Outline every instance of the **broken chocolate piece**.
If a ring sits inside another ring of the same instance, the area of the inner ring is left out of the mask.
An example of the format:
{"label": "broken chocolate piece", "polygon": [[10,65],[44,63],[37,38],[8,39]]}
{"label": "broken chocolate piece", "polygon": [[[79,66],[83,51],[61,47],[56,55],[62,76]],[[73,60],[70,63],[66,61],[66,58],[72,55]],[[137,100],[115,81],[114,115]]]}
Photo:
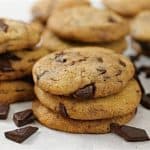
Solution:
{"label": "broken chocolate piece", "polygon": [[143,106],[148,109],[150,109],[150,94],[147,94],[143,95],[141,102],[142,106]]}
{"label": "broken chocolate piece", "polygon": [[2,19],[0,19],[0,31],[7,32],[8,30],[8,26],[5,22],[4,24],[4,20]]}
{"label": "broken chocolate piece", "polygon": [[0,104],[0,119],[4,119],[3,120],[7,119],[8,114],[9,110],[9,105],[4,104]]}
{"label": "broken chocolate piece", "polygon": [[123,70],[118,70],[117,74],[116,72],[116,76],[117,76],[121,75],[122,71]]}
{"label": "broken chocolate piece", "polygon": [[99,74],[100,75],[104,74],[108,71],[106,69],[98,68],[97,69],[97,70]]}
{"label": "broken chocolate piece", "polygon": [[97,58],[98,62],[101,62],[102,64],[103,60],[101,57],[99,57]]}
{"label": "broken chocolate piece", "polygon": [[6,52],[8,53],[0,54],[0,59],[9,60],[11,60],[18,61],[22,59],[16,55],[15,54],[11,52]]}
{"label": "broken chocolate piece", "polygon": [[34,121],[35,120],[35,116],[33,115],[33,111],[30,109],[26,110],[23,111],[19,112],[18,112],[13,115],[13,121],[15,122],[16,126],[20,127],[28,124]]}
{"label": "broken chocolate piece", "polygon": [[95,89],[96,89],[94,84],[92,84],[85,86],[85,87],[78,90],[74,93],[72,95],[73,98],[78,99],[89,99],[94,97],[95,93]]}
{"label": "broken chocolate piece", "polygon": [[108,19],[108,22],[112,23],[116,23],[116,21],[111,15]]}
{"label": "broken chocolate piece", "polygon": [[64,57],[64,53],[62,52],[58,54],[56,54],[55,58],[56,62],[64,63],[68,60],[65,58]]}
{"label": "broken chocolate piece", "polygon": [[63,105],[65,104],[60,103],[59,106],[59,112],[63,117],[68,118],[69,117],[65,106]]}
{"label": "broken chocolate piece", "polygon": [[132,142],[145,141],[149,141],[150,139],[145,130],[129,126],[124,125],[120,126],[119,124],[113,123],[110,125],[111,132],[116,134],[120,136],[121,137],[122,137],[127,141]]}
{"label": "broken chocolate piece", "polygon": [[119,64],[124,67],[126,67],[126,64],[121,60],[119,60]]}
{"label": "broken chocolate piece", "polygon": [[24,141],[38,130],[38,128],[36,127],[29,126],[27,127],[18,129],[10,131],[4,133],[6,138],[7,138],[13,141],[18,143],[22,143]]}

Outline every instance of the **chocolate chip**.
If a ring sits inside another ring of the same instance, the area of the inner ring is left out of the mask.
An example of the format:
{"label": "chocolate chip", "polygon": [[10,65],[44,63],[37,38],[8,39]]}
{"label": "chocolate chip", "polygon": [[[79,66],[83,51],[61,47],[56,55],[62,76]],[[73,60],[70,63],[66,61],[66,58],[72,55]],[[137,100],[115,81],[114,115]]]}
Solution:
{"label": "chocolate chip", "polygon": [[14,91],[19,92],[24,92],[26,90],[24,89],[17,89]]}
{"label": "chocolate chip", "polygon": [[113,123],[110,125],[111,132],[116,134],[123,138],[127,141],[132,142],[144,141],[148,141],[150,140],[145,130],[129,126],[123,125],[121,126],[117,124]]}
{"label": "chocolate chip", "polygon": [[102,64],[103,60],[101,57],[99,57],[97,58],[98,62],[101,62]]}
{"label": "chocolate chip", "polygon": [[15,70],[13,69],[11,64],[9,60],[6,60],[0,59],[0,71],[5,72],[11,72]]}
{"label": "chocolate chip", "polygon": [[143,106],[148,109],[150,109],[150,94],[146,94],[142,96],[142,98],[141,102],[142,106]]}
{"label": "chocolate chip", "polygon": [[121,60],[119,60],[119,64],[124,67],[126,67],[126,64]]}
{"label": "chocolate chip", "polygon": [[108,19],[108,22],[112,23],[116,23],[116,21],[111,15]]}
{"label": "chocolate chip", "polygon": [[20,127],[30,123],[34,121],[35,120],[35,116],[33,115],[33,111],[30,109],[25,110],[20,112],[18,112],[13,115],[13,121],[15,122],[16,126]]}
{"label": "chocolate chip", "polygon": [[18,129],[10,131],[4,133],[6,138],[13,141],[17,143],[22,143],[24,141],[37,131],[39,129],[36,127],[29,126],[27,127]]}
{"label": "chocolate chip", "polygon": [[63,117],[68,118],[69,117],[65,106],[63,105],[65,104],[60,103],[59,106],[59,112]]}
{"label": "chocolate chip", "polygon": [[0,54],[0,59],[7,60],[12,60],[17,61],[21,60],[21,58],[13,53],[11,52],[6,52],[8,53]]}
{"label": "chocolate chip", "polygon": [[108,71],[106,69],[98,68],[97,69],[98,73],[101,75],[106,73]]}
{"label": "chocolate chip", "polygon": [[95,93],[95,89],[96,89],[94,84],[92,84],[85,86],[85,87],[78,90],[74,93],[72,94],[73,98],[78,99],[88,99],[93,98]]}
{"label": "chocolate chip", "polygon": [[122,70],[118,70],[116,74],[116,76],[118,76],[122,74]]}
{"label": "chocolate chip", "polygon": [[68,60],[65,58],[64,57],[64,53],[60,52],[62,53],[56,54],[55,58],[56,62],[64,63]]}
{"label": "chocolate chip", "polygon": [[3,19],[0,19],[0,31],[7,32],[8,30],[8,25],[5,23]]}
{"label": "chocolate chip", "polygon": [[7,119],[8,114],[9,110],[9,105],[4,104],[0,104],[0,119],[5,119],[3,120]]}

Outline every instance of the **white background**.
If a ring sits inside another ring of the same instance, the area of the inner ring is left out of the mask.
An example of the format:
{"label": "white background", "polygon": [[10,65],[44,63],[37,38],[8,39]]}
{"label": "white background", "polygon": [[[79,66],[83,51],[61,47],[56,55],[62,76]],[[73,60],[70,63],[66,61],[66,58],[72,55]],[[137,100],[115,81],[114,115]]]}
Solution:
{"label": "white background", "polygon": [[[39,131],[27,140],[22,144],[21,145],[5,139],[4,135],[4,131],[12,130],[17,128],[16,127],[12,120],[12,114],[15,112],[23,110],[27,108],[31,108],[31,103],[24,103],[20,104],[15,104],[11,105],[11,107],[8,120],[6,121],[0,121],[0,150],[150,150],[150,142],[146,142],[130,143],[125,141],[119,137],[113,134],[99,135],[90,135],[74,134],[70,134],[56,131],[48,129],[44,127],[43,127],[37,123],[33,124],[34,125],[39,127]],[[20,20],[29,21],[31,16],[30,11],[30,9],[32,5],[35,0],[0,0],[0,17],[7,17]],[[146,129],[146,130],[150,136],[150,111],[145,109],[140,106],[138,110],[136,117],[128,124],[137,127]],[[142,80],[148,93],[149,91],[150,93],[150,80]],[[149,63],[146,59],[142,58],[141,61],[143,63]],[[97,1],[95,0],[91,0],[95,2]],[[128,51],[131,52],[131,50]],[[141,77],[142,78],[143,74]]]}

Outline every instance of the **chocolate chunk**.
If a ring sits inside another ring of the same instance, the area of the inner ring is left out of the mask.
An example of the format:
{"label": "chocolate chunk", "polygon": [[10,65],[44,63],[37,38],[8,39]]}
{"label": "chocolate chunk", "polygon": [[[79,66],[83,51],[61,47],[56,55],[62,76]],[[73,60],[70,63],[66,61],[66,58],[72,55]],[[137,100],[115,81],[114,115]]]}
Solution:
{"label": "chocolate chunk", "polygon": [[4,133],[6,138],[8,138],[8,139],[18,143],[22,143],[24,141],[38,130],[38,128],[36,127],[29,126],[27,127],[18,129],[10,131]]}
{"label": "chocolate chunk", "polygon": [[68,118],[69,117],[65,106],[63,105],[65,104],[60,103],[59,106],[59,112],[63,117]]}
{"label": "chocolate chunk", "polygon": [[68,60],[65,58],[64,57],[64,53],[60,52],[62,53],[56,54],[55,58],[56,62],[64,63]]}
{"label": "chocolate chunk", "polygon": [[150,94],[147,94],[143,95],[141,102],[142,106],[143,106],[148,109],[150,109]]}
{"label": "chocolate chunk", "polygon": [[5,23],[3,19],[0,19],[0,31],[7,32],[8,30],[8,25]]}
{"label": "chocolate chunk", "polygon": [[119,64],[124,67],[126,67],[126,64],[121,60],[119,60]]}
{"label": "chocolate chunk", "polygon": [[122,71],[123,70],[118,70],[116,74],[116,76],[117,76],[121,75]]}
{"label": "chocolate chunk", "polygon": [[106,69],[98,68],[97,69],[98,73],[101,75],[106,73],[108,71]]}
{"label": "chocolate chunk", "polygon": [[19,112],[18,112],[13,115],[13,121],[15,122],[16,126],[20,127],[30,123],[34,121],[35,120],[35,116],[33,115],[33,111],[30,109],[26,110],[23,111]]}
{"label": "chocolate chunk", "polygon": [[123,137],[126,141],[133,142],[144,141],[148,141],[150,140],[145,130],[129,126],[123,125],[121,126],[117,124],[113,123],[110,125],[111,132],[116,134],[120,136],[121,137]]}
{"label": "chocolate chunk", "polygon": [[78,99],[88,99],[93,98],[95,93],[95,89],[96,89],[94,84],[92,84],[85,86],[85,87],[78,90],[74,93],[72,94],[73,98]]}
{"label": "chocolate chunk", "polygon": [[17,61],[21,60],[21,58],[13,53],[11,52],[6,52],[8,53],[0,54],[0,59],[7,60],[12,60]]}
{"label": "chocolate chunk", "polygon": [[9,105],[4,104],[0,104],[0,119],[7,119],[8,114],[9,110]]}
{"label": "chocolate chunk", "polygon": [[111,15],[108,19],[108,22],[112,23],[116,23],[116,21]]}
{"label": "chocolate chunk", "polygon": [[97,58],[98,62],[101,62],[102,64],[103,60],[101,57],[99,57]]}
{"label": "chocolate chunk", "polygon": [[0,71],[5,72],[11,72],[15,70],[13,69],[11,64],[9,60],[6,60],[0,59]]}

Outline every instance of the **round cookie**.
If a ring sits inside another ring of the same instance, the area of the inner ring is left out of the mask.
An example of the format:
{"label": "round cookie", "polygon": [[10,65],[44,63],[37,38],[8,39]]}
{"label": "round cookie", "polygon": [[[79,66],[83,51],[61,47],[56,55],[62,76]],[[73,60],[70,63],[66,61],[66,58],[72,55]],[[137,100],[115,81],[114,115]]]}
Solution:
{"label": "round cookie", "polygon": [[36,48],[32,50],[23,49],[25,50],[20,51],[16,51],[4,53],[5,54],[0,54],[0,80],[10,80],[19,79],[29,74],[31,74],[32,70],[32,68],[35,62],[42,57],[48,54],[49,52],[48,50],[41,48]]}
{"label": "round cookie", "polygon": [[85,42],[99,43],[100,42],[110,42],[115,41],[123,37],[127,34],[129,29],[127,21],[123,19],[123,18],[112,12],[107,10],[101,10],[93,7],[83,6],[77,7],[69,8],[53,14],[49,19],[48,24],[48,28],[50,29],[59,36],[65,39],[66,39]]}
{"label": "round cookie", "polygon": [[138,3],[137,0],[132,0],[132,3],[131,0],[103,0],[103,2],[106,6],[107,7],[120,14],[121,15],[128,17],[134,16],[144,9],[149,9],[150,7],[150,1],[148,0],[138,0]]}
{"label": "round cookie", "polygon": [[100,133],[102,134],[110,132],[110,124],[113,123],[117,123],[121,125],[123,125],[129,122],[134,116],[134,113],[136,112],[133,112],[124,116],[114,118],[110,119],[101,120],[89,121],[82,121],[65,118],[58,114],[54,113],[49,109],[45,107],[37,101],[34,101],[32,107],[34,115],[36,116],[40,123],[41,123],[47,127],[53,129],[67,132],[76,133]]}
{"label": "round cookie", "polygon": [[9,51],[22,50],[22,49],[34,47],[39,41],[40,39],[40,33],[36,26],[32,24],[28,24],[24,23],[24,22],[7,19],[0,19],[0,53],[4,53]]}
{"label": "round cookie", "polygon": [[53,52],[54,51],[63,50],[68,48],[77,47],[93,46],[102,47],[106,48],[111,49],[118,53],[123,53],[124,49],[125,50],[127,46],[127,42],[126,42],[125,38],[120,39],[116,41],[106,43],[94,44],[96,43],[91,44],[93,43],[87,43],[75,42],[64,40],[55,35],[53,32],[47,29],[43,31],[42,38],[41,47],[43,47]]}
{"label": "round cookie", "polygon": [[89,5],[89,1],[87,0],[38,0],[33,6],[32,11],[32,15],[33,13],[34,18],[41,20],[41,22],[46,23],[47,20],[54,10],[58,10],[63,9],[67,7],[72,7],[78,5]]}
{"label": "round cookie", "polygon": [[131,35],[134,39],[143,42],[141,41],[145,42],[149,42],[150,44],[150,18],[149,20],[150,16],[150,11],[143,11],[145,12],[141,12],[139,15],[138,14],[132,22],[131,25]]}
{"label": "round cookie", "polygon": [[33,89],[33,85],[31,83],[20,80],[16,81],[1,81],[0,84],[0,104],[8,104],[17,102],[33,100],[35,97],[34,91]]}
{"label": "round cookie", "polygon": [[69,117],[69,118],[81,120],[93,120],[111,118],[125,115],[135,110],[140,102],[141,98],[141,93],[140,88],[138,84],[135,80],[131,80],[127,85],[120,93],[102,98],[93,99],[87,100],[74,100],[71,98],[59,96],[52,95],[43,91],[39,87],[35,86],[35,91],[36,95],[39,100],[43,105],[57,113],[61,112],[61,106],[63,105]]}
{"label": "round cookie", "polygon": [[35,84],[45,91],[55,95],[59,95],[70,96],[77,98],[86,99],[95,97],[102,97],[114,94],[120,92],[127,84],[129,80],[133,78],[134,74],[134,67],[131,61],[127,57],[117,54],[110,50],[102,48],[94,47],[87,47],[83,48],[74,48],[62,51],[57,52],[50,54],[45,57],[41,59],[34,65],[33,70],[33,76]]}

